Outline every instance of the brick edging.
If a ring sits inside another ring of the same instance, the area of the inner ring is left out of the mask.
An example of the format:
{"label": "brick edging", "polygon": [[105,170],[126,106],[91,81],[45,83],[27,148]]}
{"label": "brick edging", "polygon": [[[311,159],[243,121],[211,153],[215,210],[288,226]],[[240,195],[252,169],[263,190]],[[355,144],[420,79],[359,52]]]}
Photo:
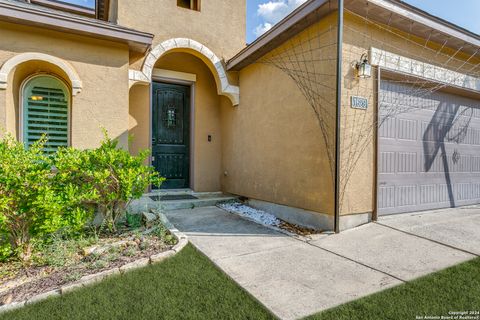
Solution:
{"label": "brick edging", "polygon": [[97,283],[107,278],[118,275],[122,275],[130,271],[144,267],[148,265],[158,263],[174,255],[179,252],[188,244],[188,240],[187,236],[174,227],[163,213],[156,211],[155,213],[157,214],[162,222],[172,235],[174,235],[178,242],[172,249],[160,253],[154,254],[146,258],[141,258],[119,267],[107,270],[97,273],[84,276],[74,283],[67,284],[51,291],[41,293],[21,302],[12,302],[12,303],[0,306],[0,314],[9,311],[21,308],[24,306],[36,303],[55,296],[59,296],[73,291],[77,289]]}

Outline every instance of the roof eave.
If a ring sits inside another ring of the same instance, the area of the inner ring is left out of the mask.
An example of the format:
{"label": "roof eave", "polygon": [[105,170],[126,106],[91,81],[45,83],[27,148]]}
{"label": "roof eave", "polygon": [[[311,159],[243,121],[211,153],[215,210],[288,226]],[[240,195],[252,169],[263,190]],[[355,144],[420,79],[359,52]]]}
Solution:
{"label": "roof eave", "polygon": [[369,0],[367,1],[379,7],[381,7],[391,12],[424,25],[448,35],[466,42],[478,47],[480,47],[480,35],[471,32],[457,25],[435,16],[414,6],[408,4],[400,0]]}
{"label": "roof eave", "polygon": [[227,66],[227,70],[237,71],[252,63],[262,56],[289,39],[301,31],[313,24],[321,18],[336,9],[337,5],[337,1],[325,0],[312,0],[306,2],[274,26],[228,61]]}
{"label": "roof eave", "polygon": [[19,24],[44,28],[92,37],[98,39],[107,40],[127,44],[132,51],[144,53],[150,48],[153,38],[152,34],[125,28],[109,23],[93,21],[79,16],[65,15],[38,10],[35,8],[21,7],[10,3],[0,2],[0,21],[4,21]]}
{"label": "roof eave", "polygon": [[[256,61],[261,57],[310,25],[316,22],[329,13],[337,9],[337,0],[310,0],[293,12],[288,16],[278,23],[270,30],[253,42],[228,61],[227,66],[227,70],[232,71],[238,71]],[[427,27],[438,31],[444,34],[469,44],[475,48],[480,48],[480,36],[445,20],[434,16],[413,6],[407,4],[400,0],[364,0],[378,7],[423,25]],[[313,13],[323,6],[327,8],[323,11],[323,15]],[[311,20],[304,24],[303,20],[308,20],[308,17],[317,19],[316,21]],[[347,1],[347,5],[354,1]]]}

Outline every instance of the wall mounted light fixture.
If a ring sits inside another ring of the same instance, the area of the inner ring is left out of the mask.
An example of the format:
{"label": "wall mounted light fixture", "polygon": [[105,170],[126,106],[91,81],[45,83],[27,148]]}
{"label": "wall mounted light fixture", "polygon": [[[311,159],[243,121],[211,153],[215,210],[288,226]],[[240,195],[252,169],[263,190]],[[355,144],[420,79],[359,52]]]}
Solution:
{"label": "wall mounted light fixture", "polygon": [[356,67],[357,72],[357,76],[360,78],[370,78],[371,76],[371,66],[368,60],[368,55],[367,53],[363,53],[360,59],[360,62],[357,62],[355,67]]}

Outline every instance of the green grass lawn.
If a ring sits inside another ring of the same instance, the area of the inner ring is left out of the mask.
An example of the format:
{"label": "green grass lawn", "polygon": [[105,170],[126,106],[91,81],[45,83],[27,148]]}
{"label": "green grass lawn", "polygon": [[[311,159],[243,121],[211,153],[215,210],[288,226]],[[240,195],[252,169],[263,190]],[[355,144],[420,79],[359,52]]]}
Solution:
{"label": "green grass lawn", "polygon": [[[111,278],[97,285],[27,307],[13,312],[0,315],[0,320],[32,319],[66,320],[121,319],[275,319],[267,310],[220,271],[204,256],[189,245],[182,252],[162,263],[129,273],[125,276]],[[363,320],[414,319],[416,315],[445,315],[450,311],[480,310],[480,258],[473,260],[400,286],[383,291],[307,318],[323,320],[359,319]]]}
{"label": "green grass lawn", "polygon": [[97,285],[90,287],[56,298],[44,301],[12,312],[0,315],[0,319],[10,320],[21,319],[35,320],[46,319],[50,320],[63,319],[73,320],[82,319],[88,320],[107,319],[117,320],[124,319],[133,320],[144,319],[274,319],[274,317],[255,300],[220,271],[204,256],[190,245],[172,258],[161,263],[128,273],[124,276],[111,278]]}
{"label": "green grass lawn", "polygon": [[340,306],[312,316],[306,319],[310,320],[353,320],[357,319],[380,320],[415,320],[415,316],[447,316],[449,311],[480,311],[480,258],[467,262],[450,268],[418,279],[406,284],[395,287]]}

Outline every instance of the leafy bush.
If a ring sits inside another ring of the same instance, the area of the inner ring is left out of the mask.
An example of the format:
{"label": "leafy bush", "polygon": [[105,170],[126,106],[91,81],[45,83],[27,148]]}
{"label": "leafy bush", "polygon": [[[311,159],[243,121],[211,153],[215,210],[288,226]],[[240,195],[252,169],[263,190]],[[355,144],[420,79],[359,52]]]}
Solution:
{"label": "leafy bush", "polygon": [[142,225],[142,215],[138,214],[131,214],[127,212],[126,215],[126,223],[129,227],[134,228],[140,228]]}
{"label": "leafy bush", "polygon": [[0,261],[13,254],[25,261],[30,258],[32,246],[31,239],[43,239],[60,230],[65,234],[82,231],[95,210],[100,213],[109,231],[115,231],[118,218],[125,213],[126,208],[133,199],[139,198],[150,184],[159,185],[164,181],[153,168],[144,164],[149,154],[147,150],[136,156],[132,156],[125,150],[118,148],[118,142],[108,138],[105,134],[105,139],[99,148],[90,150],[79,150],[72,148],[62,148],[52,154],[43,153],[45,139],[42,139],[28,148],[8,135],[0,143]]}
{"label": "leafy bush", "polygon": [[4,256],[10,252],[20,256],[24,260],[28,260],[31,253],[31,247],[30,240],[34,237],[41,237],[56,231],[63,227],[69,226],[76,229],[85,223],[86,213],[80,209],[69,211],[64,210],[66,204],[75,202],[75,193],[68,190],[62,192],[52,183],[54,175],[51,169],[51,158],[42,151],[46,140],[41,139],[29,148],[24,148],[23,143],[15,141],[11,136],[7,136],[0,143],[0,232],[5,238],[1,246]]}
{"label": "leafy bush", "polygon": [[0,262],[4,262],[5,261],[12,255],[12,249],[10,244],[8,240],[8,235],[2,235],[0,239]]}
{"label": "leafy bush", "polygon": [[84,195],[83,204],[88,205],[93,205],[101,216],[109,231],[116,231],[116,225],[118,218],[124,214],[129,203],[134,199],[140,198],[150,184],[159,186],[164,181],[152,167],[144,165],[150,151],[143,151],[137,156],[133,156],[126,150],[118,148],[118,141],[110,139],[105,133],[105,138],[100,147],[96,149],[79,151],[72,148],[68,148],[59,150],[54,160],[55,167],[59,170],[57,176],[58,184],[75,193],[80,193]]}

